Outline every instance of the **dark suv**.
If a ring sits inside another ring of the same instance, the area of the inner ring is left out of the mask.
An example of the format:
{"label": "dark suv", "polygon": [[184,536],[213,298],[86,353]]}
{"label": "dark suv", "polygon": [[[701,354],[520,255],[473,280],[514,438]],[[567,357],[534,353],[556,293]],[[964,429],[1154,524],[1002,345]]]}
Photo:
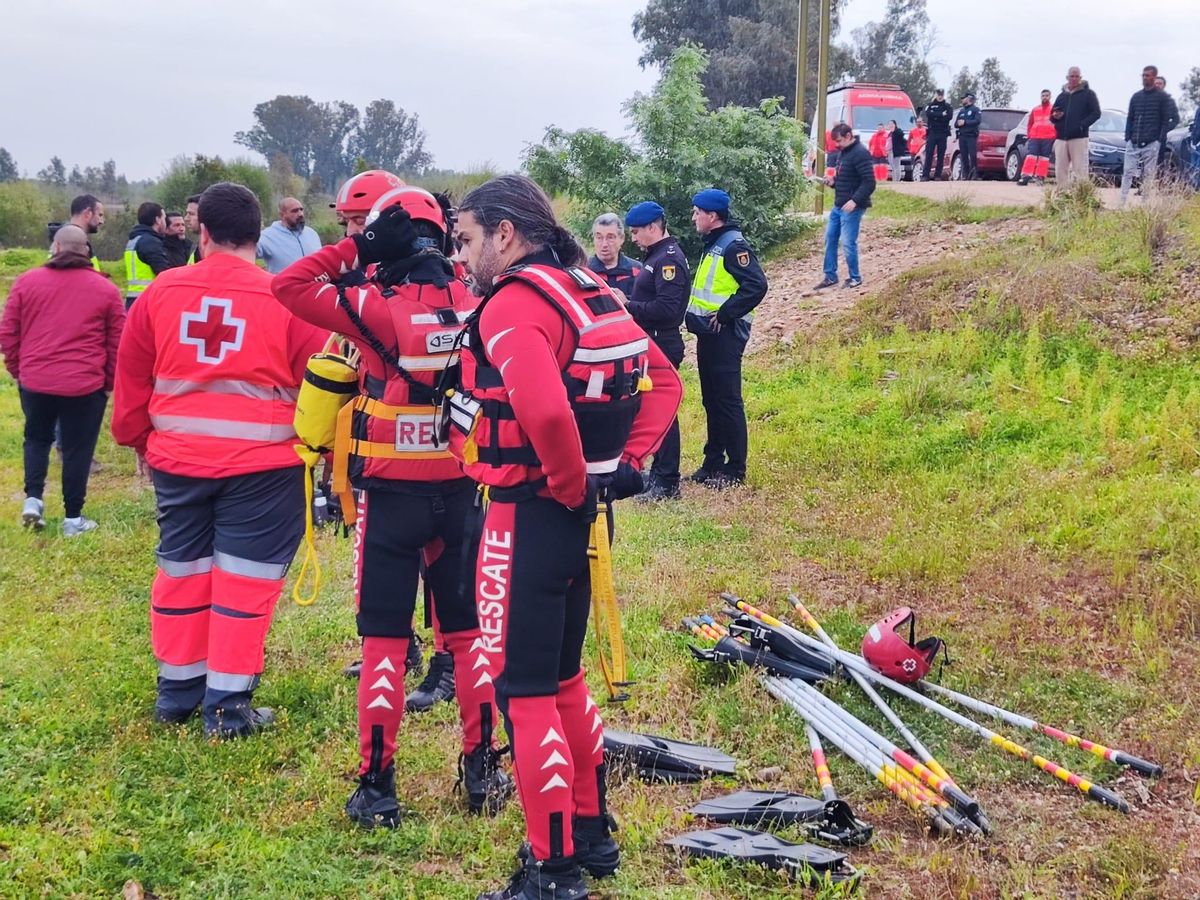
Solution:
{"label": "dark suv", "polygon": [[[1123,170],[1125,143],[1124,132],[1127,118],[1124,112],[1112,109],[1106,109],[1101,111],[1101,118],[1090,127],[1089,144],[1089,173],[1112,182],[1119,181]],[[1028,115],[1008,134],[1005,150],[1005,175],[1011,181],[1019,180],[1024,160],[1027,154],[1027,135]],[[1051,157],[1050,175],[1054,175],[1054,161]]]}

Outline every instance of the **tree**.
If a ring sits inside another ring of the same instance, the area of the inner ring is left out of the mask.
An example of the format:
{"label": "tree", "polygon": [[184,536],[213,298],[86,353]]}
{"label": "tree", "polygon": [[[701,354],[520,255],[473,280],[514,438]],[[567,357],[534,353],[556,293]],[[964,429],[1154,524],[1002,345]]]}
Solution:
{"label": "tree", "polygon": [[155,199],[168,209],[183,211],[188,196],[201,192],[208,187],[219,182],[230,181],[245,185],[257,196],[265,218],[273,218],[274,212],[271,178],[266,168],[243,158],[226,162],[220,156],[212,157],[197,155],[195,157],[179,156],[170,162],[155,190]]}
{"label": "tree", "polygon": [[319,105],[320,125],[312,143],[313,157],[313,173],[321,178],[324,183],[333,185],[351,174],[354,158],[348,148],[357,131],[360,121],[359,111],[354,105],[341,100]]}
{"label": "tree", "polygon": [[424,150],[425,133],[421,130],[418,116],[408,114],[391,100],[379,99],[370,103],[365,109],[361,123],[350,145],[352,158],[363,161],[371,168],[381,168],[395,173],[418,175],[432,163],[432,156]]}
{"label": "tree", "polygon": [[696,254],[700,239],[687,224],[691,211],[690,198],[698,190],[718,183],[732,194],[737,218],[759,247],[767,247],[794,234],[797,226],[789,213],[802,183],[796,160],[803,145],[799,127],[774,98],[749,107],[729,105],[710,111],[702,86],[708,56],[695,46],[678,48],[650,95],[636,95],[625,107],[637,138],[633,143],[611,138],[590,128],[570,133],[550,126],[542,142],[526,151],[525,166],[530,175],[552,194],[566,194],[573,202],[568,221],[580,232],[586,231],[594,215],[607,210],[625,210],[640,199],[653,198],[665,206],[667,220],[686,251]]}
{"label": "tree", "polygon": [[19,173],[18,168],[11,154],[6,148],[0,147],[0,183],[15,181],[19,179]]}
{"label": "tree", "polygon": [[57,156],[53,156],[45,169],[40,170],[37,176],[38,180],[42,181],[48,184],[61,187],[66,185],[66,170],[63,161]]}
{"label": "tree", "polygon": [[978,94],[978,77],[970,71],[968,67],[964,66],[958,72],[951,83],[947,99],[952,103],[959,103],[967,93]]}
{"label": "tree", "polygon": [[937,42],[937,33],[927,13],[926,0],[888,0],[883,21],[869,23],[854,31],[851,50],[852,72],[856,80],[900,85],[917,104],[932,96],[935,84],[928,57]]}
{"label": "tree", "polygon": [[1193,67],[1180,83],[1178,105],[1184,121],[1188,120],[1190,114],[1195,113],[1200,107],[1200,67]]}
{"label": "tree", "polygon": [[313,140],[323,122],[318,103],[306,96],[279,95],[273,99],[256,105],[253,112],[255,124],[250,130],[235,132],[234,141],[260,154],[268,160],[277,153],[287,156],[295,172],[306,179],[313,174]]}
{"label": "tree", "polygon": [[992,107],[1010,107],[1018,87],[1016,81],[1005,74],[1001,68],[997,57],[989,57],[983,61],[977,77],[978,88],[977,99],[981,106]]}
{"label": "tree", "polygon": [[[756,106],[763,98],[782,97],[787,108],[795,108],[795,75],[798,4],[795,0],[650,0],[645,10],[634,15],[632,26],[635,38],[645,46],[639,64],[665,67],[678,47],[689,43],[705,48],[710,62],[702,78],[703,90],[714,108],[728,104]],[[816,52],[819,24],[815,3],[812,20],[808,23],[810,54],[804,117],[810,116],[815,106],[816,74]],[[843,47],[835,45],[830,61],[831,83],[847,70],[848,57]],[[831,31],[836,35],[845,0],[834,0],[831,11]]]}
{"label": "tree", "polygon": [[44,247],[46,239],[46,224],[51,218],[51,209],[46,190],[29,181],[15,180],[9,183],[0,184],[0,246],[13,247]]}

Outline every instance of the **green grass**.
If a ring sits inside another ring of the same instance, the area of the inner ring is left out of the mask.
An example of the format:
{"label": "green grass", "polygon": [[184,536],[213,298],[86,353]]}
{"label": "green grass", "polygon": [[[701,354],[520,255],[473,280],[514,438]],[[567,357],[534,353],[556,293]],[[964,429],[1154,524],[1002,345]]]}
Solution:
{"label": "green grass", "polygon": [[872,197],[871,215],[880,218],[961,224],[974,224],[1029,215],[1031,211],[1027,207],[995,205],[972,206],[964,192],[958,191],[952,183],[946,190],[946,199],[938,201],[905,193],[880,186]]}
{"label": "green grass", "polygon": [[[852,853],[867,896],[1195,896],[1197,865],[1187,850],[1197,798],[1183,771],[1199,762],[1194,658],[1200,582],[1200,360],[1194,352],[1127,353],[1104,330],[1025,311],[999,289],[977,305],[910,330],[879,306],[838,337],[759,353],[745,368],[751,443],[750,487],[717,496],[689,485],[678,504],[652,508],[626,503],[619,512],[616,560],[634,688],[628,705],[604,710],[611,724],[716,744],[742,760],[741,778],[714,785],[664,787],[617,780],[610,791],[626,862],[611,891],[622,897],[751,898],[794,892],[774,873],[681,861],[659,842],[692,826],[685,811],[697,798],[742,785],[816,792],[799,723],[744,674],[708,670],[689,659],[679,617],[718,608],[716,593],[731,589],[778,613],[787,590],[795,590],[844,646],[857,646],[867,624],[898,604],[916,607],[922,632],[945,636],[954,661],[943,677],[952,686],[1164,763],[1169,774],[1144,802],[1130,780],[1093,756],[1009,729],[1006,733],[1067,767],[1114,787],[1138,807],[1130,818],[1098,808],[1071,789],[907,704],[895,707],[989,812],[998,832],[984,845],[929,841],[908,814],[843,757],[831,752],[834,781],[878,831],[873,847]],[[131,878],[159,897],[262,896],[470,896],[506,877],[523,828],[515,806],[494,821],[470,818],[452,793],[457,725],[450,706],[404,721],[398,759],[400,795],[414,814],[396,833],[361,833],[341,816],[356,761],[354,685],[339,674],[356,650],[350,599],[348,542],[323,534],[320,548],[329,580],[316,607],[281,603],[269,640],[261,701],[282,711],[280,725],[268,735],[220,746],[203,741],[199,727],[161,728],[151,724],[154,668],[148,644],[147,599],[155,538],[152,491],[133,477],[131,456],[104,438],[87,508],[103,529],[73,543],[56,536],[61,514],[52,466],[48,532],[34,536],[19,529],[21,422],[15,386],[5,379],[0,393],[0,558],[0,896],[113,896]],[[1079,239],[1114,264],[1114,283],[1144,285],[1159,275],[1137,275],[1138,252],[1101,228],[1104,217]],[[685,366],[684,461],[694,467],[703,428],[694,371]],[[878,726],[881,719],[847,686],[833,694]],[[999,250],[975,263],[1002,285],[1005,260]],[[756,775],[764,766],[782,766],[781,780],[765,784]]]}

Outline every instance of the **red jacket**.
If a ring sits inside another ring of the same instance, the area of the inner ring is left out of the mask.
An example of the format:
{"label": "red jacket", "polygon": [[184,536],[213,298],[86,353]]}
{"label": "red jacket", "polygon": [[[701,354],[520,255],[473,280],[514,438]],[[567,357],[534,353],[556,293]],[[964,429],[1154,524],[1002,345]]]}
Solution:
{"label": "red jacket", "polygon": [[[478,331],[486,358],[502,374],[503,390],[520,429],[541,462],[537,466],[514,464],[491,467],[482,463],[468,464],[465,469],[475,480],[497,487],[510,487],[547,478],[545,493],[572,509],[582,504],[585,495],[587,467],[579,430],[562,378],[577,350],[577,335],[564,314],[533,288],[518,280],[503,285],[487,302],[479,318]],[[644,459],[658,448],[676,414],[682,398],[682,384],[675,369],[652,340],[647,342],[648,374],[653,382],[653,390],[644,393],[621,457],[640,469]],[[475,380],[473,360],[465,347],[462,358],[464,382]],[[549,254],[538,254],[521,261],[528,264],[556,264]]]}
{"label": "red jacket", "polygon": [[873,158],[884,158],[888,157],[888,143],[889,137],[887,132],[877,132],[872,135],[868,147],[870,153]]}
{"label": "red jacket", "polygon": [[909,131],[908,142],[909,153],[914,156],[921,152],[927,135],[927,129],[918,127],[915,127]]}
{"label": "red jacket", "polygon": [[[457,357],[455,340],[467,316],[478,303],[457,278],[443,288],[430,283],[405,283],[386,298],[375,283],[346,288],[346,297],[362,322],[417,382],[430,388],[429,397],[413,397],[414,391],[397,370],[374,350],[338,302],[336,279],[359,266],[355,242],[347,238],[296,261],[273,279],[271,287],[278,301],[290,312],[312,324],[338,332],[353,340],[363,353],[360,393],[386,404],[381,410],[376,404],[357,404],[354,416],[353,476],[356,486],[369,486],[362,479],[382,479],[386,481],[445,481],[464,477],[461,467],[445,448],[432,445],[435,421],[431,389],[447,364]],[[432,257],[427,262],[431,267],[446,264]]]}
{"label": "red jacket", "polygon": [[1034,107],[1030,112],[1028,127],[1028,139],[1051,140],[1056,139],[1056,131],[1051,115],[1053,108],[1049,102]]}
{"label": "red jacket", "polygon": [[25,390],[62,396],[80,396],[101,390],[112,391],[117,359],[117,350],[126,318],[120,293],[108,278],[93,270],[89,260],[80,254],[78,266],[64,259],[50,262],[18,277],[13,285],[0,322],[0,346],[9,373]]}
{"label": "red jacket", "polygon": [[195,265],[170,269],[156,277],[131,308],[119,351],[111,432],[118,443],[143,451],[150,466],[174,474],[206,478],[217,478],[300,465],[293,426],[296,399],[309,356],[321,350],[329,334],[291,315],[275,301],[270,289],[271,276],[252,263],[228,253],[215,253]]}

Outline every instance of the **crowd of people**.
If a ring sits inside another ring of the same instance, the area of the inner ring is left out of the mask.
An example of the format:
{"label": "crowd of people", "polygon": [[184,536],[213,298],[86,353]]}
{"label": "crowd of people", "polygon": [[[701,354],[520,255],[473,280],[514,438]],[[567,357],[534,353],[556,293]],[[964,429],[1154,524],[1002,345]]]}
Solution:
{"label": "crowd of people", "polygon": [[[404,713],[419,581],[431,600],[436,652],[447,658],[462,731],[459,780],[471,812],[494,813],[516,792],[525,813],[528,843],[512,883],[487,897],[583,897],[584,873],[606,877],[620,861],[607,808],[600,715],[585,683],[580,657],[592,598],[588,546],[593,522],[616,500],[668,501],[679,497],[683,327],[694,333],[708,437],[693,481],[719,491],[746,478],[747,435],[740,371],[754,310],[767,293],[767,280],[721,189],[700,190],[692,199],[692,225],[703,238],[703,254],[690,265],[655,199],[595,219],[590,260],[533,182],[521,176],[498,177],[469,193],[456,208],[390,173],[371,170],[348,180],[334,204],[346,237],[322,248],[296,199],[284,198],[277,221],[264,229],[257,197],[242,185],[220,183],[189,199],[182,216],[144,202],[124,255],[130,282],[124,299],[94,258],[88,237],[104,225],[103,204],[87,195],[73,201],[71,221],[55,230],[48,262],[16,279],[0,327],[0,345],[25,410],[25,526],[45,528],[44,486],[55,429],[62,430],[64,534],[73,537],[98,527],[82,515],[89,466],[110,395],[113,439],[134,450],[155,491],[159,537],[150,599],[151,647],[158,664],[154,717],[173,726],[200,715],[206,735],[219,739],[253,735],[274,723],[274,712],[255,703],[271,620],[304,528],[306,472],[296,451],[299,397],[305,383],[330,387],[310,370],[312,359],[361,357],[329,465],[351,485],[346,520],[354,526],[354,599],[363,657],[357,667],[360,766],[345,815],[364,828],[394,827],[403,816],[394,759]],[[501,719],[513,757],[510,775],[502,764]],[[627,230],[642,259],[624,255]]]}

